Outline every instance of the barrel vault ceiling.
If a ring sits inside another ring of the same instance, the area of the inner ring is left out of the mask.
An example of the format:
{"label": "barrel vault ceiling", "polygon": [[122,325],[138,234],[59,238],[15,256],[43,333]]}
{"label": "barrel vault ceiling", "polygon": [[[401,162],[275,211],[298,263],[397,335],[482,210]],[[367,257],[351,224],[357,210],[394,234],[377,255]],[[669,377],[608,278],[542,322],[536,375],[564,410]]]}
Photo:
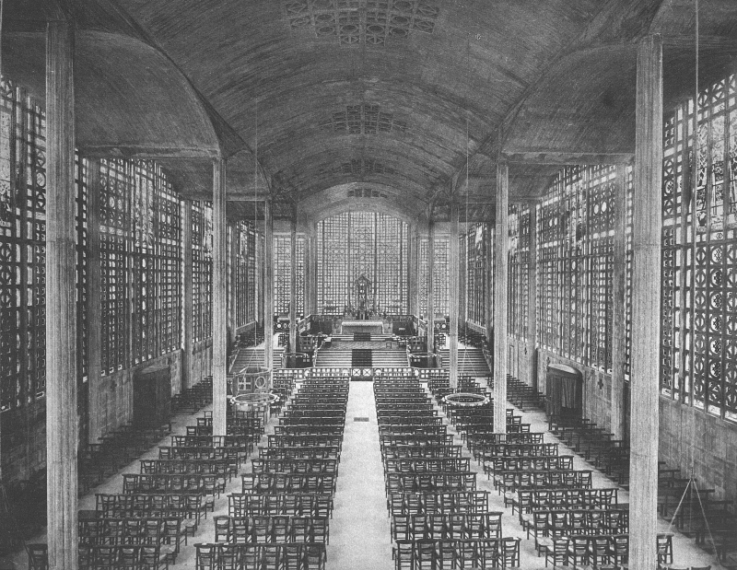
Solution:
{"label": "barrel vault ceiling", "polygon": [[[2,51],[4,72],[43,98],[45,20],[62,17],[73,21],[77,30],[75,72],[78,147],[92,156],[152,156],[163,162],[182,194],[206,199],[210,193],[212,160],[219,155],[227,159],[229,217],[253,217],[255,201],[271,195],[277,217],[319,217],[321,212],[356,207],[400,212],[412,218],[447,219],[452,199],[459,201],[462,220],[492,219],[497,160],[509,163],[511,201],[538,198],[562,164],[630,161],[634,148],[636,44],[645,34],[658,33],[663,37],[666,104],[692,90],[695,70],[695,15],[692,0],[12,0],[5,7]],[[737,50],[737,3],[733,0],[699,0],[700,78],[704,84],[733,63]]]}

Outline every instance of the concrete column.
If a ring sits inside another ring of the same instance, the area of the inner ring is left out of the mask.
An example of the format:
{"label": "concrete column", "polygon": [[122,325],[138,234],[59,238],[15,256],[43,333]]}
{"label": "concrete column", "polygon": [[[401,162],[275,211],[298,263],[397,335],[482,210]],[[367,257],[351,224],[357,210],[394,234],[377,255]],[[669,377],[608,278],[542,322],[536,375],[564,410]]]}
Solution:
{"label": "concrete column", "polygon": [[316,310],[316,246],[315,242],[314,231],[308,230],[305,235],[305,277],[304,281],[305,285],[305,316],[315,314]]}
{"label": "concrete column", "polygon": [[183,353],[182,366],[182,390],[190,387],[195,384],[193,368],[193,266],[191,200],[184,199],[182,213],[183,277],[183,309],[182,344]]}
{"label": "concrete column", "polygon": [[87,276],[88,282],[87,301],[87,314],[91,316],[87,323],[87,356],[88,396],[89,414],[88,443],[99,443],[99,437],[103,435],[103,428],[100,424],[100,415],[96,411],[99,407],[101,383],[101,350],[102,320],[93,316],[100,314],[102,305],[101,294],[102,289],[101,278],[100,249],[100,213],[99,196],[100,176],[99,161],[89,161],[88,171],[87,220]]}
{"label": "concrete column", "polygon": [[290,309],[289,316],[290,322],[289,345],[290,352],[297,352],[297,313],[296,309],[297,295],[297,211],[296,206],[293,209],[290,231],[291,271],[290,296]]}
{"label": "concrete column", "polygon": [[488,244],[485,244],[485,282],[484,286],[485,314],[485,321],[486,337],[490,350],[494,350],[491,344],[493,336],[493,301],[494,281],[493,276],[494,262],[493,233],[490,233]]}
{"label": "concrete column", "polygon": [[212,313],[213,363],[212,367],[213,381],[213,435],[226,435],[227,428],[227,275],[226,167],[223,159],[213,161],[213,302]]}
{"label": "concrete column", "polygon": [[458,384],[458,345],[459,295],[460,284],[459,282],[460,266],[459,243],[459,210],[457,201],[453,200],[451,207],[450,221],[451,223],[449,240],[449,311],[450,315],[449,346],[450,372],[450,388],[456,391]]}
{"label": "concrete column", "polygon": [[408,277],[409,301],[409,313],[419,318],[419,238],[417,224],[412,224],[409,229],[410,240]]}
{"label": "concrete column", "polygon": [[626,313],[625,309],[626,265],[626,165],[617,165],[617,172],[614,211],[615,218],[614,225],[613,262],[612,354],[611,419],[610,431],[617,440],[623,439],[624,433],[624,392],[626,357]]}
{"label": "concrete column", "polygon": [[459,231],[459,322],[459,326],[466,330],[468,321],[468,293],[467,279],[468,273],[468,223],[464,223],[463,229]]}
{"label": "concrete column", "polygon": [[537,363],[536,339],[537,333],[537,228],[536,224],[537,220],[536,203],[530,203],[530,236],[528,266],[528,295],[526,300],[528,308],[527,353],[528,381],[528,385],[538,389]]}
{"label": "concrete column", "polygon": [[263,261],[264,273],[264,316],[264,363],[267,369],[271,370],[273,367],[274,306],[273,305],[273,224],[272,205],[269,200],[264,200],[264,257]]}
{"label": "concrete column", "polygon": [[506,163],[497,163],[497,172],[496,216],[494,242],[494,358],[494,431],[498,433],[506,433],[506,399],[507,391],[506,386],[508,341],[507,337],[508,293],[507,273],[508,257],[507,249],[508,237],[508,167]]}
{"label": "concrete column", "polygon": [[434,220],[429,220],[428,225],[427,277],[428,281],[427,290],[427,300],[426,304],[427,310],[427,348],[428,352],[433,353],[435,349],[434,318],[434,254],[435,244],[434,240],[435,234],[435,229]]}
{"label": "concrete column", "polygon": [[630,487],[630,546],[629,565],[632,570],[649,570],[656,565],[658,456],[659,442],[659,358],[661,282],[660,278],[662,237],[661,203],[663,143],[662,129],[663,109],[662,41],[659,35],[642,38],[638,47],[636,98],[636,136],[634,182],[635,195],[638,205],[634,213],[633,242],[633,280],[631,406],[631,423],[638,428],[631,432]]}
{"label": "concrete column", "polygon": [[228,256],[229,264],[227,276],[228,290],[228,308],[227,313],[228,327],[231,335],[227,338],[228,346],[233,342],[239,325],[237,315],[237,302],[236,298],[237,294],[236,286],[239,251],[239,240],[240,234],[237,228],[234,224],[228,225],[229,245]]}
{"label": "concrete column", "polygon": [[50,568],[54,570],[77,570],[78,531],[77,527],[78,489],[77,455],[78,447],[77,386],[76,236],[75,135],[73,64],[74,42],[74,25],[63,21],[53,21],[48,24],[46,62],[47,160],[46,281],[46,327],[47,389],[46,407],[48,548]]}

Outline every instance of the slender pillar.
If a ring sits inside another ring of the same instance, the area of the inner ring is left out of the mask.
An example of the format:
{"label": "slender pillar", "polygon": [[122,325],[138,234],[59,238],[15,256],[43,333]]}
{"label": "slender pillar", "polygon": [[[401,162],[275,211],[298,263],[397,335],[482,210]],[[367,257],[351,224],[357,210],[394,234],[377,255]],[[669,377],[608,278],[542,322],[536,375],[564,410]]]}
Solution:
{"label": "slender pillar", "polygon": [[185,199],[182,214],[183,273],[183,294],[182,311],[184,316],[182,326],[183,359],[182,366],[183,373],[182,384],[182,391],[196,383],[194,377],[193,364],[193,266],[191,200]]}
{"label": "slender pillar", "polygon": [[[92,316],[100,314],[101,300],[100,226],[99,186],[100,180],[99,161],[90,161],[88,168],[89,191],[87,195],[87,206],[88,210],[87,221],[87,276],[88,282],[87,301],[87,314]],[[102,387],[101,379],[101,351],[102,319],[93,317],[88,319],[87,326],[87,356],[88,394],[89,416],[88,443],[98,443],[100,438],[103,434],[103,427],[100,421],[100,414],[96,412],[104,404],[100,404]]]}
{"label": "slender pillar", "polygon": [[626,245],[626,165],[617,165],[617,172],[614,211],[613,277],[613,288],[612,295],[613,301],[612,316],[613,322],[611,398],[611,420],[610,431],[616,440],[623,440],[624,430],[624,392],[626,357],[626,324],[625,301]]}
{"label": "slender pillar", "polygon": [[409,258],[409,273],[408,277],[409,291],[409,313],[415,317],[419,317],[419,296],[418,292],[419,276],[419,244],[418,229],[416,224],[412,224],[409,230],[410,241]]}
{"label": "slender pillar", "polygon": [[213,435],[222,436],[226,435],[227,429],[227,316],[227,231],[226,208],[226,167],[223,159],[213,161],[213,306],[212,310],[213,364],[212,368],[213,380]]}
{"label": "slender pillar", "polygon": [[459,293],[460,286],[459,282],[460,266],[459,243],[459,210],[457,200],[452,200],[450,218],[449,265],[450,269],[449,282],[449,311],[450,315],[449,346],[450,370],[450,388],[456,391],[458,384],[458,341]]}
{"label": "slender pillar", "polygon": [[426,304],[427,310],[427,351],[434,354],[435,348],[434,315],[435,315],[434,302],[434,275],[435,225],[433,220],[428,221],[428,239],[427,262],[427,277],[428,281],[427,288],[427,300]]}
{"label": "slender pillar", "polygon": [[462,232],[459,227],[459,237],[458,235],[459,247],[459,328],[466,330],[468,321],[468,297],[467,293],[468,257],[468,224],[466,220]]}
{"label": "slender pillar", "polygon": [[636,136],[634,182],[635,194],[638,206],[634,213],[633,242],[633,280],[631,406],[631,423],[638,427],[631,432],[629,565],[632,570],[649,570],[656,565],[658,456],[659,442],[659,362],[662,223],[661,218],[663,86],[662,81],[662,41],[659,35],[642,38],[638,48],[636,98]]}
{"label": "slender pillar", "polygon": [[289,345],[290,352],[297,352],[297,313],[296,309],[297,299],[297,209],[295,204],[292,213],[290,232],[291,270],[289,318],[290,322]]}
{"label": "slender pillar", "polygon": [[269,371],[273,368],[273,333],[274,319],[273,294],[273,224],[272,205],[269,200],[264,200],[264,257],[263,261],[264,273],[264,316],[264,364]]}
{"label": "slender pillar", "polygon": [[240,234],[236,225],[230,223],[228,226],[229,244],[228,255],[229,264],[227,281],[228,285],[228,308],[227,312],[228,320],[228,327],[230,334],[227,339],[228,347],[234,341],[238,326],[237,309],[238,302],[236,298],[237,294],[237,287],[236,289],[240,240],[239,242]]}
{"label": "slender pillar", "polygon": [[506,433],[506,399],[507,391],[506,386],[508,341],[507,336],[508,296],[507,270],[508,260],[507,254],[508,232],[508,167],[506,163],[497,163],[497,177],[496,214],[494,244],[494,325],[493,335],[494,341],[494,431],[498,433]]}
{"label": "slender pillar", "polygon": [[536,341],[537,335],[537,224],[537,212],[535,203],[530,203],[530,234],[528,266],[528,289],[527,302],[528,312],[527,349],[528,385],[536,389],[538,388]]}
{"label": "slender pillar", "polygon": [[76,570],[78,557],[77,502],[78,498],[77,445],[78,420],[77,413],[77,337],[76,270],[75,133],[73,69],[74,31],[72,24],[60,20],[48,23],[46,62],[47,156],[46,285],[47,430],[47,499],[49,563],[52,570]]}
{"label": "slender pillar", "polygon": [[489,345],[489,349],[493,351],[492,343],[493,335],[493,311],[494,307],[493,303],[494,279],[494,245],[493,233],[490,232],[487,243],[485,245],[485,276],[484,290],[485,312],[485,318],[486,338]]}
{"label": "slender pillar", "polygon": [[305,316],[315,314],[316,310],[316,250],[314,232],[309,228],[305,235],[305,277],[304,281],[305,285]]}

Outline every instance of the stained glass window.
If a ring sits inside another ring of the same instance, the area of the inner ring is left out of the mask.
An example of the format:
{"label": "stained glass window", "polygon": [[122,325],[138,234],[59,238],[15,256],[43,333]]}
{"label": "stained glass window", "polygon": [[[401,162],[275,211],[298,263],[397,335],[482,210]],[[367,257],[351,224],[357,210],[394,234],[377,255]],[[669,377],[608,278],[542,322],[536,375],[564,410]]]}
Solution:
{"label": "stained glass window", "polygon": [[[602,371],[612,371],[613,291],[613,267],[615,220],[615,193],[617,189],[617,169],[612,166],[590,166],[586,167],[568,167],[562,171],[542,202],[537,207],[537,263],[538,333],[540,346]],[[629,170],[626,177],[631,181],[631,174]]]}
{"label": "stained glass window", "polygon": [[403,220],[383,214],[371,212],[349,212],[328,218],[318,223],[317,239],[318,301],[319,311],[324,314],[342,314],[348,308],[356,308],[355,283],[362,275],[371,282],[369,309],[380,313],[395,314],[408,314],[408,226]]}
{"label": "stained glass window", "polygon": [[[440,236],[436,234],[434,238],[433,297],[435,315],[449,315],[449,299],[448,295],[449,275],[448,255],[449,251],[449,241],[447,236]],[[420,297],[419,301],[421,314],[427,315],[428,277],[428,239],[423,239],[420,243],[420,285],[419,289]]]}
{"label": "stained glass window", "polygon": [[256,280],[256,233],[248,222],[238,222],[235,226],[234,243],[233,245],[236,249],[233,273],[233,283],[235,299],[234,308],[236,315],[236,326],[241,327],[256,320],[255,310]]}
{"label": "stained glass window", "polygon": [[376,215],[376,230],[377,240],[376,245],[377,291],[376,304],[378,312],[394,315],[408,314],[409,310],[408,301],[408,246],[409,242],[408,225],[400,219],[387,216]]}
{"label": "stained glass window", "polygon": [[205,340],[212,336],[212,208],[208,203],[191,201],[192,272],[193,285],[192,289],[193,299],[193,341],[197,342]]}
{"label": "stained glass window", "polygon": [[485,326],[486,314],[485,306],[486,302],[487,281],[485,268],[488,259],[490,228],[488,224],[473,224],[466,235],[467,258],[466,281],[468,316],[469,321],[479,326]]}
{"label": "stained glass window", "polygon": [[[46,199],[45,112],[21,89],[4,80],[0,85],[0,410],[6,410],[26,405],[46,394]],[[78,381],[85,375],[86,334],[86,285],[87,163],[76,154],[77,220],[77,309],[79,320],[78,351]]]}
{"label": "stained glass window", "polygon": [[350,213],[344,213],[329,218],[318,223],[317,236],[317,246],[318,250],[317,261],[318,301],[318,312],[325,314],[341,315],[348,306],[348,284],[349,276],[348,269],[349,251],[348,238]]}
{"label": "stained glass window", "polygon": [[[663,217],[661,374],[660,383],[662,393],[718,416],[737,421],[737,243],[735,206],[737,202],[737,100],[736,75],[732,74],[703,90],[698,96],[698,106],[692,98],[680,105],[664,120]],[[694,137],[695,118],[699,127]]]}
{"label": "stained glass window", "polygon": [[[292,273],[291,266],[292,255],[291,246],[291,235],[274,235],[274,315],[288,315],[290,310],[291,286]],[[304,309],[304,236],[297,236],[297,246],[296,259],[297,263],[296,304],[295,309],[298,316]]]}
{"label": "stained glass window", "polygon": [[182,245],[180,201],[158,164],[148,161],[100,160],[100,221],[102,300],[102,368],[104,375],[128,366],[129,341],[132,347],[131,362],[136,364],[181,348]]}
{"label": "stained glass window", "polygon": [[508,226],[509,244],[508,263],[508,297],[509,301],[508,310],[508,333],[519,338],[526,338],[528,333],[528,301],[530,240],[530,211],[529,206],[519,205],[511,205],[509,209]]}

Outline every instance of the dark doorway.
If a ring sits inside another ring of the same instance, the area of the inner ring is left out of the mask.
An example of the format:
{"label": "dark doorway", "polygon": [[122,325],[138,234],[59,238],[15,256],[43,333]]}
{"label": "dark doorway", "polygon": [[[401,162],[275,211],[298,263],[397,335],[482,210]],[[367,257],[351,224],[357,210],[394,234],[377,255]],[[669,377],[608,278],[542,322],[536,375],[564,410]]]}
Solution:
{"label": "dark doorway", "polygon": [[549,364],[546,373],[546,392],[548,404],[548,413],[549,417],[556,416],[562,419],[580,419],[582,415],[582,376],[580,372],[572,367],[560,364]]}
{"label": "dark doorway", "polygon": [[147,368],[134,374],[133,397],[133,417],[134,425],[138,427],[157,427],[169,421],[171,413],[171,391],[170,370],[168,364],[164,363],[160,366]]}

